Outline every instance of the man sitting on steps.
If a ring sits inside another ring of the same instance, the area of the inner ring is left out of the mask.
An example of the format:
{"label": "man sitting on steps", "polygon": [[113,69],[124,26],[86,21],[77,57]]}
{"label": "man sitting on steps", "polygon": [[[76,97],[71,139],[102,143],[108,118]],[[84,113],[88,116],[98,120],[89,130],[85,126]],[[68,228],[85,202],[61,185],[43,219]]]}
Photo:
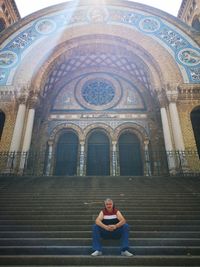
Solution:
{"label": "man sitting on steps", "polygon": [[102,255],[102,253],[101,238],[110,239],[122,238],[121,239],[121,255],[124,256],[133,256],[133,254],[128,251],[129,247],[128,243],[129,231],[129,225],[127,224],[125,219],[119,210],[115,208],[114,204],[112,200],[112,199],[107,198],[104,202],[105,206],[103,210],[101,211],[96,219],[95,224],[93,227],[93,246],[94,252],[90,255],[93,256],[98,256]]}

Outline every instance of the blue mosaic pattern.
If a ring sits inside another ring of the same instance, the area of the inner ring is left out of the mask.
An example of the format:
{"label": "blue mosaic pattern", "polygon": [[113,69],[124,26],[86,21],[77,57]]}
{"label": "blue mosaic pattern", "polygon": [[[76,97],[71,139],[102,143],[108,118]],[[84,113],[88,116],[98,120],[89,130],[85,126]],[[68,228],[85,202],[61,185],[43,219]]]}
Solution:
{"label": "blue mosaic pattern", "polygon": [[18,35],[15,34],[15,37],[0,50],[0,85],[6,85],[11,70],[16,67],[20,62],[26,49],[34,44],[36,41],[45,36],[53,35],[64,28],[68,28],[93,23],[100,23],[114,25],[121,25],[130,27],[156,40],[169,50],[174,59],[177,63],[184,78],[184,82],[196,83],[200,83],[200,79],[199,75],[200,71],[200,62],[199,60],[200,50],[195,43],[180,30],[176,29],[173,25],[149,14],[139,11],[132,11],[129,9],[125,9],[109,6],[107,8],[103,7],[97,7],[93,8],[86,6],[77,8],[75,10],[71,9],[57,13],[51,16],[47,16],[35,21],[35,23],[31,23],[29,27],[20,29]]}
{"label": "blue mosaic pattern", "polygon": [[87,82],[83,85],[82,91],[82,95],[85,101],[90,104],[93,105],[97,106],[101,105],[105,105],[111,102],[113,99],[115,95],[115,91],[111,83],[102,79],[94,79],[96,80],[91,80]]}

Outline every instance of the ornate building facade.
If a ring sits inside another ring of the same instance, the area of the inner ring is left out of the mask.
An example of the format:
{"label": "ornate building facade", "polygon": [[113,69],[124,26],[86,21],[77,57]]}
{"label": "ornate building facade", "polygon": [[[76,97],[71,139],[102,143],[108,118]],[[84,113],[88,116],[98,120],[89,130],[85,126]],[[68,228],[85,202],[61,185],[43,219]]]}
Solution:
{"label": "ornate building facade", "polygon": [[14,0],[0,0],[0,32],[7,28],[11,25],[16,22],[21,18],[18,9]]}
{"label": "ornate building facade", "polygon": [[200,31],[200,1],[198,0],[183,0],[179,11],[178,13],[178,17],[184,21],[186,23],[191,26],[198,31]]}
{"label": "ornate building facade", "polygon": [[182,172],[200,172],[200,65],[200,35],[178,19],[159,10],[139,4],[121,0],[97,1],[87,0],[67,2],[36,12],[9,28],[1,38],[0,65],[0,81],[1,137],[0,148],[2,157],[1,172],[9,171],[41,175],[151,175],[174,174]]}

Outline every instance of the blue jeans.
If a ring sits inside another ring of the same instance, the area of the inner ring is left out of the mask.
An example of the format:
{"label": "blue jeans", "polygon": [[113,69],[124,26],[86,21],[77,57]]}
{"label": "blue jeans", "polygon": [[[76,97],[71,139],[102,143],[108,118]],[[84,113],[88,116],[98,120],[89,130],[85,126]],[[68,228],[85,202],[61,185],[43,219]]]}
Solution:
{"label": "blue jeans", "polygon": [[121,251],[124,251],[129,249],[129,240],[128,242],[129,236],[129,225],[127,224],[125,224],[119,228],[113,231],[108,231],[95,224],[94,226],[93,224],[93,249],[95,250],[102,251],[101,240],[101,238],[106,239],[121,239]]}

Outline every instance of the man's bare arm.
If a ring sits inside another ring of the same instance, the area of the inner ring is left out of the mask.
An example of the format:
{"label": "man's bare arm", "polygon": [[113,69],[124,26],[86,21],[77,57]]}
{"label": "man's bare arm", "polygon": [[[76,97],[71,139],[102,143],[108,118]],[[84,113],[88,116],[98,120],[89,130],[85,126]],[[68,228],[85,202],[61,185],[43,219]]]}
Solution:
{"label": "man's bare arm", "polygon": [[102,228],[106,230],[109,230],[109,227],[107,225],[103,224],[102,219],[103,221],[103,212],[101,211],[96,219],[95,223]]}

